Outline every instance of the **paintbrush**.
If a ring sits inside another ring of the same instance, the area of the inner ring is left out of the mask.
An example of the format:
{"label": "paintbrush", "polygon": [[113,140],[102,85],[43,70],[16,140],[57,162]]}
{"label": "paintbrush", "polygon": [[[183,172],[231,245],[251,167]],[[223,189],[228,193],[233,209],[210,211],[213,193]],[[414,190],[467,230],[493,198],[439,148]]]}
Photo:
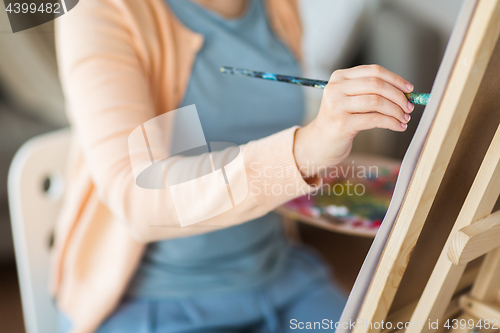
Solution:
{"label": "paintbrush", "polygon": [[[251,77],[274,81],[283,82],[323,89],[328,83],[328,81],[310,79],[265,72],[256,71],[245,69],[224,66],[219,69],[223,73],[235,75]],[[411,103],[416,104],[423,105],[427,105],[430,95],[431,94],[425,93],[415,93],[406,93],[405,95]]]}

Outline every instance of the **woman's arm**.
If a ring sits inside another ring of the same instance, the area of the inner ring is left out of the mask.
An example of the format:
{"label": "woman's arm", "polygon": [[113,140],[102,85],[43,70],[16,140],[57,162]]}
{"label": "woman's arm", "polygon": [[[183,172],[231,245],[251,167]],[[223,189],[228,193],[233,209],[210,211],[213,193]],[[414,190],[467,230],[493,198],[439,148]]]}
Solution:
{"label": "woman's arm", "polygon": [[[136,185],[129,152],[128,138],[135,128],[158,116],[151,85],[155,82],[147,75],[148,59],[142,52],[142,41],[133,37],[131,30],[136,22],[122,14],[111,0],[86,0],[57,21],[57,45],[61,76],[71,123],[100,199],[116,217],[123,221],[138,240],[145,242],[192,235],[207,232],[241,223],[263,215],[286,202],[313,189],[303,178],[318,180],[317,173],[311,166],[333,166],[348,155],[353,138],[359,130],[380,127],[401,131],[405,107],[402,101],[405,81],[393,74],[378,67],[370,67],[339,71],[332,75],[331,82],[325,90],[322,106],[317,119],[296,133],[297,128],[292,128],[241,146],[248,193],[235,207],[204,221],[184,227],[180,226],[179,209],[196,210],[227,204],[227,190],[211,189],[209,200],[193,206],[189,193],[181,191],[174,203],[171,191],[146,189]],[[163,164],[165,174],[193,180],[204,173],[200,171],[210,158],[207,153],[196,157],[172,158]],[[228,175],[229,181],[243,179],[237,175]],[[142,154],[143,164],[150,163],[149,156]],[[221,157],[232,153],[231,147],[221,153]],[[155,128],[160,132],[167,129]]]}
{"label": "woman's arm", "polygon": [[[205,221],[181,228],[170,190],[147,190],[136,185],[131,164],[128,142],[129,135],[134,129],[158,115],[156,110],[151,86],[152,82],[146,73],[146,56],[137,52],[139,40],[132,38],[130,22],[110,0],[86,0],[57,21],[57,46],[61,78],[65,93],[70,121],[84,155],[86,164],[100,199],[116,217],[123,221],[138,240],[145,242],[202,233],[248,221],[264,214],[291,199],[311,190],[298,170],[293,155],[295,127],[263,139],[240,146],[245,166],[248,194],[236,207]],[[164,164],[167,173],[189,173],[188,178],[194,179],[207,160],[207,154],[193,158],[174,158]],[[209,205],[221,205],[227,197],[227,192],[212,190]],[[189,203],[189,193],[179,201]],[[192,206],[184,208],[194,210],[204,208]],[[148,163],[148,156],[143,156],[144,163]]]}

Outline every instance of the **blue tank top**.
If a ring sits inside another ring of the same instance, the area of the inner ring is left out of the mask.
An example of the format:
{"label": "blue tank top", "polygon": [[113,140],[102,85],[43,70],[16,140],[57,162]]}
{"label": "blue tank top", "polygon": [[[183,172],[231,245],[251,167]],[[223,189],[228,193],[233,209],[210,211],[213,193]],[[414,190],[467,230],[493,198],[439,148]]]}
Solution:
{"label": "blue tank top", "polygon": [[[219,70],[220,66],[230,66],[295,75],[300,75],[300,68],[294,57],[272,32],[262,0],[248,0],[245,13],[239,19],[225,19],[193,2],[185,0],[166,0],[171,9],[184,25],[204,36],[204,43],[195,60],[186,93],[180,107],[195,104],[207,142],[228,142],[242,144],[265,137],[292,126],[301,124],[304,114],[304,98],[301,88],[297,86],[221,74]],[[139,267],[128,288],[127,295],[138,297],[171,297],[240,291],[261,285],[279,275],[289,260],[289,248],[281,227],[280,218],[272,212],[262,217],[239,225],[205,234],[156,242],[148,245]],[[172,145],[176,144],[175,133]]]}

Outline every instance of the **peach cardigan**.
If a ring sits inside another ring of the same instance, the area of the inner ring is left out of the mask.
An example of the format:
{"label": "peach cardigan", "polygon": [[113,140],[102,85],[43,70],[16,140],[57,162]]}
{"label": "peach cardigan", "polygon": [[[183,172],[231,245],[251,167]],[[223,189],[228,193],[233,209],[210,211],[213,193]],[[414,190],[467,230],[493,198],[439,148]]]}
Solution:
{"label": "peach cardigan", "polygon": [[[68,115],[74,134],[67,173],[67,191],[57,226],[51,274],[51,290],[56,297],[58,306],[72,321],[74,333],[93,332],[115,308],[141,258],[146,243],[154,241],[203,233],[245,222],[267,213],[285,202],[311,190],[298,171],[293,154],[295,127],[241,146],[248,181],[255,180],[247,197],[233,209],[203,222],[186,227],[180,227],[168,190],[148,190],[136,186],[127,142],[129,134],[143,123],[165,112],[176,109],[185,92],[194,60],[203,42],[203,37],[189,30],[179,22],[167,7],[164,0],[82,0],[76,7],[56,21],[56,36],[60,75],[65,93]],[[296,55],[300,55],[301,29],[296,0],[266,0],[267,10],[274,31]],[[287,191],[271,194],[270,187],[276,186]],[[162,131],[169,132],[168,123]]]}

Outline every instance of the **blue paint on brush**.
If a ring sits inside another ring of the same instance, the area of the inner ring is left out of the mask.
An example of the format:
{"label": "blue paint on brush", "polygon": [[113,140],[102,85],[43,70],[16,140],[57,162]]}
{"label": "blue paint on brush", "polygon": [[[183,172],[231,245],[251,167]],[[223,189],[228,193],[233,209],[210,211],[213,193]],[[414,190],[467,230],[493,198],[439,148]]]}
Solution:
{"label": "blue paint on brush", "polygon": [[251,77],[274,81],[290,83],[299,85],[312,87],[319,88],[323,89],[328,82],[327,81],[315,80],[297,77],[277,74],[273,73],[256,71],[245,69],[230,67],[221,67],[220,70],[223,73],[235,75]]}
{"label": "blue paint on brush", "polygon": [[405,94],[409,101],[414,104],[425,105],[427,105],[428,102],[430,97],[430,94],[426,93],[407,93]]}
{"label": "blue paint on brush", "polygon": [[[263,72],[246,69],[237,68],[224,66],[219,69],[223,73],[241,76],[245,76],[250,77],[259,78],[267,80],[289,83],[298,85],[324,89],[328,82],[328,81],[310,79],[298,77],[284,75],[267,72]],[[425,93],[409,93],[405,94],[409,101],[414,104],[425,105],[427,104],[431,94]]]}

